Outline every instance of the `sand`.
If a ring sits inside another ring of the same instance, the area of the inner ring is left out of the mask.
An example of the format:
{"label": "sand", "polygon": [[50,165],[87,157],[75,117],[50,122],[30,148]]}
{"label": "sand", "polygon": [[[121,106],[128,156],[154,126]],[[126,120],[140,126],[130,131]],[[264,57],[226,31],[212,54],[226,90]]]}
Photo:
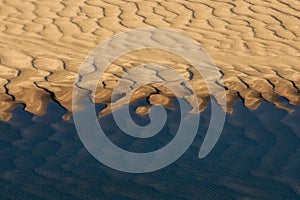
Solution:
{"label": "sand", "polygon": [[[300,3],[296,0],[277,0],[261,1],[253,0],[185,1],[181,0],[163,1],[133,1],[118,0],[108,1],[90,0],[66,1],[58,0],[54,1],[36,0],[23,1],[19,0],[1,0],[0,5],[0,114],[0,120],[9,120],[15,107],[21,104],[25,104],[25,110],[35,115],[43,115],[46,111],[48,103],[51,99],[56,101],[68,111],[72,111],[71,100],[73,84],[78,77],[78,70],[85,57],[95,46],[113,35],[133,28],[154,27],[165,28],[185,34],[202,44],[213,60],[221,70],[223,75],[222,79],[226,88],[228,113],[234,112],[232,106],[239,99],[244,100],[244,105],[250,109],[255,109],[264,101],[269,102],[280,108],[292,111],[291,107],[284,104],[298,105],[300,101],[299,91],[300,87],[300,31],[299,27],[300,11]],[[109,113],[110,101],[110,95],[120,75],[124,74],[127,69],[149,60],[154,59],[174,67],[184,75],[196,89],[199,102],[199,110],[204,110],[209,100],[209,95],[202,80],[199,76],[186,76],[194,72],[187,63],[164,54],[157,58],[157,52],[151,52],[153,57],[147,52],[134,52],[115,61],[105,74],[99,86],[95,102],[109,105],[101,114]],[[161,103],[167,107],[171,107],[170,102],[173,98],[169,91],[154,85],[148,85],[136,92],[132,102],[148,98],[150,103],[157,104]],[[146,114],[150,110],[146,107],[137,109],[137,114]]]}

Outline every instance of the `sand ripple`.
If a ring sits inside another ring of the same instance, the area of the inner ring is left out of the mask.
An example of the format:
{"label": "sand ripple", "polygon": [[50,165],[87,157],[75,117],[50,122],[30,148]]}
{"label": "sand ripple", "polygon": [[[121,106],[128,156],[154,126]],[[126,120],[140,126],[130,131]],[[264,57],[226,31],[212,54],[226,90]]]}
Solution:
{"label": "sand ripple", "polygon": [[[300,5],[297,0],[287,0],[258,1],[250,0],[232,1],[228,0],[220,1],[209,0],[205,1],[182,0],[164,1],[125,1],[121,0],[111,1],[95,1],[91,0],[79,1],[39,1],[1,0],[0,5],[0,103],[0,119],[5,121],[11,119],[11,111],[19,104],[26,104],[25,110],[36,115],[43,115],[51,98],[58,102],[67,110],[71,112],[71,92],[80,64],[88,53],[98,44],[113,35],[120,32],[134,28],[151,27],[166,28],[184,33],[201,43],[222,71],[224,84],[227,94],[228,112],[233,112],[231,105],[239,98],[243,99],[245,106],[251,109],[255,109],[264,101],[270,102],[278,107],[293,111],[287,104],[298,105],[300,101],[300,69],[299,52],[300,45],[299,34]],[[180,71],[189,80],[193,87],[198,88],[199,106],[201,110],[205,109],[209,96],[201,80],[185,62],[164,53],[165,59],[154,56],[143,60],[139,60],[150,52],[141,52],[128,55],[113,63],[111,68],[105,74],[99,86],[99,93],[96,98],[98,103],[109,104],[111,92],[120,75],[124,74],[128,68],[154,58],[158,61],[164,62]],[[164,102],[171,97],[165,89],[151,85],[140,94],[136,94],[136,100],[143,98],[155,99],[155,105],[159,100],[157,94],[161,95]]]}

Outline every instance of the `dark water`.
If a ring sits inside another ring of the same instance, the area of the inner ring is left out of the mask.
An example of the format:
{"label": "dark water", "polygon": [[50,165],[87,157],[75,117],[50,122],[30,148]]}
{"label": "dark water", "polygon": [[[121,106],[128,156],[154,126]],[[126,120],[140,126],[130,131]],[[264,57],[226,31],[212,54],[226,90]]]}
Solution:
{"label": "dark water", "polygon": [[[167,167],[158,171],[144,174],[131,174],[119,172],[103,165],[91,156],[84,147],[78,137],[73,123],[62,121],[61,117],[65,111],[54,103],[50,104],[46,116],[36,117],[24,111],[21,105],[14,112],[14,116],[8,123],[0,122],[0,199],[161,199],[300,199],[300,107],[296,108],[295,112],[291,113],[275,108],[272,104],[263,103],[256,111],[249,111],[240,102],[235,105],[233,114],[227,116],[226,123],[221,137],[212,152],[202,160],[197,157],[207,127],[209,123],[210,112],[209,108],[201,114],[199,133],[191,147],[179,160]],[[172,139],[171,129],[176,127],[176,111],[169,112],[170,116],[175,116],[163,130],[162,134],[155,141],[135,140],[121,133],[112,122],[111,116],[107,116],[100,121],[110,139],[117,144],[128,150],[145,151],[157,149],[164,145]],[[136,122],[141,124],[146,123],[148,119],[135,117]]]}

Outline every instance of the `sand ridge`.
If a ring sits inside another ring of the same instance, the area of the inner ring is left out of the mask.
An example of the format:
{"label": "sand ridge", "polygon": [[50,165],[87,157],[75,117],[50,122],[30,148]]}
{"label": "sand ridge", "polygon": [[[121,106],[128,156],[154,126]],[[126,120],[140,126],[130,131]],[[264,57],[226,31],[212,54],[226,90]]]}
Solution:
{"label": "sand ridge", "polygon": [[[131,1],[127,0],[99,1],[88,0],[72,1],[45,1],[31,0],[27,1],[15,0],[0,0],[0,85],[0,120],[9,120],[15,107],[20,104],[26,104],[25,110],[36,115],[41,115],[45,113],[49,101],[53,99],[63,106],[66,110],[71,111],[71,95],[74,82],[78,77],[77,72],[81,63],[89,52],[97,45],[114,34],[134,28],[152,27],[167,28],[187,35],[201,43],[222,71],[224,85],[227,94],[228,112],[233,112],[231,107],[240,97],[244,102],[245,106],[251,109],[256,109],[262,101],[270,102],[277,106],[292,111],[290,107],[285,106],[284,98],[290,105],[298,105],[300,101],[300,69],[299,52],[300,44],[299,35],[300,3],[296,0],[283,1],[279,0],[266,1],[244,0],[232,1],[228,0],[206,1],[179,0],[165,1],[161,0],[151,1]],[[113,63],[112,71],[108,71],[99,86],[99,93],[96,99],[98,103],[110,104],[109,97],[119,74],[126,74],[126,66],[131,67],[141,62],[141,54],[133,54]],[[137,99],[142,98],[157,99],[157,93],[166,98],[168,91],[152,86],[147,86],[136,95]],[[179,66],[180,72],[184,74],[193,73],[191,68],[187,67],[186,63],[168,62],[170,66]],[[204,109],[208,101],[208,95],[203,88],[199,93],[200,110]],[[196,87],[202,87],[201,78],[195,76],[189,81]]]}

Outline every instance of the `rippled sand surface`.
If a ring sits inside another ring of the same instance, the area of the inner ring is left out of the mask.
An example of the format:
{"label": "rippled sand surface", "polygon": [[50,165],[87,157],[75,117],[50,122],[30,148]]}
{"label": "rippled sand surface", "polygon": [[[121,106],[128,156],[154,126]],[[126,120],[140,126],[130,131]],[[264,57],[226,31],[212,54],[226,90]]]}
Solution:
{"label": "rippled sand surface", "polygon": [[[264,101],[272,103],[279,107],[292,111],[291,107],[284,104],[298,105],[300,101],[300,65],[299,54],[300,42],[299,35],[300,3],[296,0],[272,0],[268,1],[242,0],[235,1],[227,0],[186,1],[182,0],[163,1],[159,0],[155,1],[107,1],[90,0],[68,1],[58,0],[54,1],[34,0],[25,1],[11,0],[1,0],[0,9],[0,119],[6,121],[12,117],[12,111],[18,104],[26,104],[25,110],[36,115],[43,115],[50,100],[53,99],[71,113],[71,95],[74,82],[78,77],[77,72],[85,57],[95,46],[113,35],[133,28],[154,27],[165,28],[185,34],[202,44],[221,71],[223,81],[227,96],[228,112],[234,112],[231,107],[239,98],[243,99],[245,106],[251,109],[255,109]],[[141,63],[157,61],[174,67],[184,75],[196,89],[200,110],[204,109],[209,99],[209,95],[200,77],[193,73],[193,68],[177,56],[150,51],[133,52],[116,60],[102,78],[96,97],[96,102],[109,105],[111,92],[120,75],[126,74],[126,69],[131,68]],[[161,104],[168,107],[173,98],[166,89],[155,85],[148,85],[136,92],[133,100],[148,98],[151,104]],[[136,111],[140,114],[147,113],[149,109],[143,106]],[[109,109],[103,112],[108,113]]]}
{"label": "rippled sand surface", "polygon": [[[243,106],[240,100],[234,106],[235,112],[227,117],[224,129],[221,137],[211,153],[204,160],[197,157],[210,117],[208,109],[201,114],[200,128],[194,143],[180,159],[166,168],[151,173],[137,174],[129,174],[110,169],[99,162],[85,149],[76,132],[74,125],[61,119],[64,111],[60,106],[54,103],[49,104],[47,113],[43,116],[37,117],[24,111],[21,105],[15,109],[12,119],[8,122],[0,122],[0,195],[2,199],[102,199],[106,200],[125,199],[135,200],[146,199],[187,200],[202,199],[206,200],[217,199],[261,199],[266,200],[273,199],[277,200],[288,199],[295,200],[300,198],[300,150],[300,128],[299,124],[300,114],[300,107],[296,108],[295,112],[289,113],[281,109],[276,109],[272,104],[264,103],[256,111],[251,111]],[[145,140],[131,137],[123,133],[114,122],[112,115],[107,115],[99,120],[102,127],[113,142],[124,149],[147,152],[151,149],[163,146],[174,136],[172,132],[178,125],[178,112],[168,110],[170,118],[163,129],[161,134],[156,135],[153,140],[149,139]],[[133,115],[135,120],[141,120],[137,115]]]}

